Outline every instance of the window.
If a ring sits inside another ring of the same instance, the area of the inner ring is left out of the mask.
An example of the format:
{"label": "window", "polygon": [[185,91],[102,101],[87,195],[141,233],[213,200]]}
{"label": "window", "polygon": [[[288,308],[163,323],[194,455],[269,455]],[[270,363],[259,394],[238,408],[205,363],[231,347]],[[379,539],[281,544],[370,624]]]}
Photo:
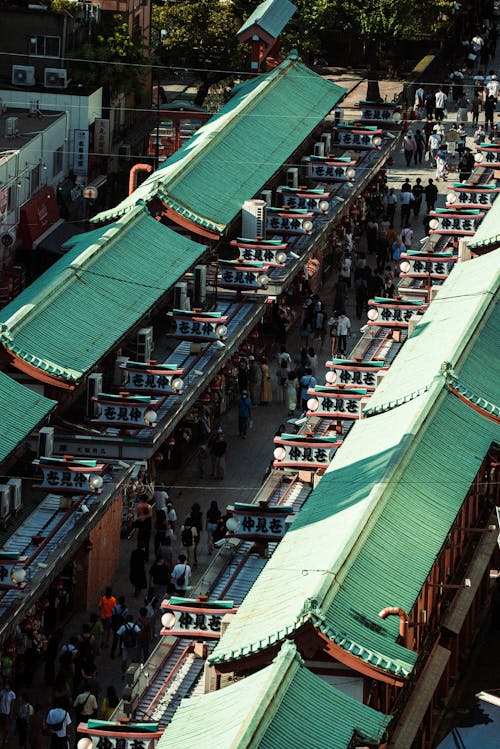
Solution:
{"label": "window", "polygon": [[52,172],[53,176],[57,175],[62,170],[63,166],[63,147],[62,145],[56,149],[53,154],[53,167]]}
{"label": "window", "polygon": [[43,56],[56,58],[60,57],[61,51],[61,38],[58,36],[33,36],[29,38],[29,54],[37,56]]}
{"label": "window", "polygon": [[41,168],[39,164],[30,172],[30,195],[37,191],[40,185],[40,174]]}

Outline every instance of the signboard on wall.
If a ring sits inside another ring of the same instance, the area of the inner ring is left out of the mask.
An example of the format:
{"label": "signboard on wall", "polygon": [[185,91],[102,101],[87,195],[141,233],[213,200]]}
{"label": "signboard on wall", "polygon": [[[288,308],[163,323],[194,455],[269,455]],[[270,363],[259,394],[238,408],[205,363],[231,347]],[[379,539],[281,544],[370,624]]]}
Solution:
{"label": "signboard on wall", "polygon": [[94,153],[107,156],[110,150],[110,126],[109,119],[97,118],[94,123]]}
{"label": "signboard on wall", "polygon": [[88,171],[89,145],[89,135],[88,130],[80,129],[74,129],[74,147],[73,151],[74,155],[73,160],[73,171],[75,175],[87,177]]}

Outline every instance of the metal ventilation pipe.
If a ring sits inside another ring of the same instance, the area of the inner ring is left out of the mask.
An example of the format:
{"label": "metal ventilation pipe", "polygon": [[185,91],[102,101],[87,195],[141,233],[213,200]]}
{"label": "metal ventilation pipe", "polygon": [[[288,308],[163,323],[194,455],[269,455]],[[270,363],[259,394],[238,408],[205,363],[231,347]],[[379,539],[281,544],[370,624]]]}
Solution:
{"label": "metal ventilation pipe", "polygon": [[398,616],[400,621],[399,626],[399,634],[404,640],[406,637],[409,617],[407,613],[402,608],[396,607],[386,607],[379,613],[379,617],[384,620],[388,617],[393,615]]}

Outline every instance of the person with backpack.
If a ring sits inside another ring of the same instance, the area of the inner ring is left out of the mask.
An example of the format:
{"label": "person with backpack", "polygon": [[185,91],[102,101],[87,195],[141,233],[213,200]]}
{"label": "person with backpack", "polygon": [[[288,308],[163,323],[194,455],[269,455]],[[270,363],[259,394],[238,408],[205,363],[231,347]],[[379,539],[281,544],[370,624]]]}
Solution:
{"label": "person with backpack", "polygon": [[150,583],[148,597],[153,603],[155,607],[160,606],[166,595],[169,586],[170,578],[170,568],[162,556],[157,556],[149,571]]}
{"label": "person with backpack", "polygon": [[96,697],[92,692],[87,682],[83,687],[83,690],[77,696],[73,704],[73,707],[75,711],[76,725],[77,725],[81,722],[87,722],[89,719],[97,716],[97,710],[98,706]]}
{"label": "person with backpack", "polygon": [[178,562],[173,569],[171,578],[175,589],[175,594],[179,596],[185,597],[187,591],[190,587],[191,569],[184,554],[180,554],[178,558]]}
{"label": "person with backpack", "polygon": [[152,618],[148,615],[148,611],[146,607],[141,607],[139,611],[138,624],[140,631],[137,635],[137,649],[136,658],[139,663],[145,663],[149,656],[153,634],[153,623]]}
{"label": "person with backpack", "polygon": [[135,650],[137,646],[137,637],[140,630],[140,626],[134,622],[132,614],[127,614],[124,624],[119,628],[117,633],[121,640],[122,656],[122,673],[125,673],[129,662],[135,654]]}
{"label": "person with backpack", "polygon": [[72,722],[68,711],[62,708],[54,707],[49,710],[45,721],[50,737],[50,749],[68,749],[68,738],[67,731]]}
{"label": "person with backpack", "polygon": [[193,565],[195,546],[195,539],[198,535],[198,532],[190,515],[189,514],[181,528],[181,543],[189,565]]}
{"label": "person with backpack", "polygon": [[119,596],[118,599],[117,605],[113,608],[111,624],[113,635],[110,654],[111,659],[115,658],[116,651],[121,649],[121,644],[120,639],[117,633],[124,622],[126,617],[129,613],[126,604],[124,596]]}
{"label": "person with backpack", "polygon": [[97,644],[95,639],[91,632],[90,624],[84,623],[82,627],[82,632],[77,639],[77,651],[78,649],[77,659],[81,662],[86,662],[95,658],[97,650]]}
{"label": "person with backpack", "polygon": [[103,643],[106,648],[109,642],[111,631],[111,623],[112,611],[117,602],[115,597],[113,595],[111,586],[107,586],[104,593],[99,600],[98,605],[100,611],[100,615],[104,630],[103,639]]}
{"label": "person with backpack", "polygon": [[313,377],[312,372],[310,367],[305,367],[305,373],[300,380],[301,392],[301,407],[303,411],[307,411],[307,402],[310,396],[308,394],[308,389],[315,387],[317,383],[315,378]]}

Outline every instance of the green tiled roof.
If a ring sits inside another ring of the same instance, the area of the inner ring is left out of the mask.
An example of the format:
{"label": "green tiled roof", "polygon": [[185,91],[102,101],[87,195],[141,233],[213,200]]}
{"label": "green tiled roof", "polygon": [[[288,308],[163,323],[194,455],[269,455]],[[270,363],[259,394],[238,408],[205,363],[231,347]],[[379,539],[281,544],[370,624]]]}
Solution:
{"label": "green tiled roof", "polygon": [[264,2],[260,3],[247,20],[243,24],[236,34],[238,36],[254,25],[258,26],[273,38],[277,38],[287,23],[296,11],[296,6],[287,0],[264,0]]}
{"label": "green tiled roof", "polygon": [[203,126],[198,130],[188,142],[168,159],[129,196],[114,208],[99,214],[93,220],[99,222],[118,217],[130,210],[139,199],[148,201],[157,196],[182,214],[201,226],[220,234],[240,211],[243,201],[253,197],[284,163],[343,96],[345,90],[311,71],[293,55],[269,73],[251,79],[235,88],[231,100]]}
{"label": "green tiled roof", "polygon": [[77,382],[151,307],[203,253],[204,247],[162,225],[151,217],[143,205],[139,205],[123,219],[109,226],[72,238],[66,245],[70,250],[47,271],[0,312],[0,342],[4,347],[35,367],[71,383]]}
{"label": "green tiled roof", "polygon": [[50,400],[17,382],[2,372],[0,372],[0,463],[27,437],[50,412],[56,405],[56,401]]}
{"label": "green tiled roof", "polygon": [[498,426],[450,393],[440,370],[446,356],[460,382],[493,404],[500,404],[500,359],[491,346],[500,325],[498,305],[500,250],[457,266],[382,382],[386,404],[389,394],[418,391],[422,393],[402,404],[357,422],[343,446],[337,452],[329,468],[257,580],[211,656],[213,662],[235,660],[281,640],[309,619],[340,647],[373,666],[403,678],[412,671],[417,655],[398,644],[398,617],[378,618],[379,611],[390,605],[410,611],[492,440],[500,441]]}
{"label": "green tiled roof", "polygon": [[500,213],[500,196],[497,196],[492,206],[488,211],[485,217],[482,221],[477,231],[468,243],[468,246],[472,249],[479,248],[488,248],[487,247],[500,244],[500,233],[499,229]]}
{"label": "green tiled roof", "polygon": [[317,749],[347,749],[355,731],[368,742],[380,742],[391,718],[342,693],[305,668],[293,644],[287,642],[271,665],[248,677],[220,690],[184,700],[181,704],[159,742],[158,749],[197,749],[201,746],[223,749],[301,749],[308,746]]}

